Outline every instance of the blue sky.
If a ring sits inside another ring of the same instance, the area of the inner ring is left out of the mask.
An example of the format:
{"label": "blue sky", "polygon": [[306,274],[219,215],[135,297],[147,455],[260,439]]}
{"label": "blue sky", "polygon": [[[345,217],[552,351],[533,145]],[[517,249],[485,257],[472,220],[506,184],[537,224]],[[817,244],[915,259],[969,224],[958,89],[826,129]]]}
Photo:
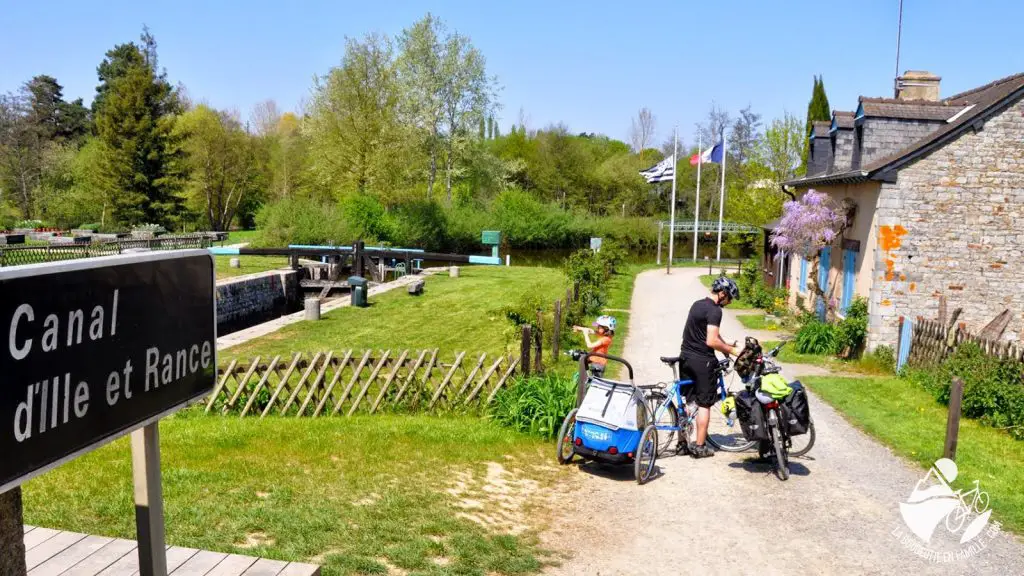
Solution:
{"label": "blue sky", "polygon": [[[12,91],[36,73],[52,74],[65,86],[65,97],[91,100],[96,84],[95,68],[112,45],[136,39],[145,22],[158,40],[161,62],[173,83],[183,82],[194,99],[247,114],[255,103],[272,97],[281,108],[294,110],[309,93],[313,78],[341,61],[345,36],[358,37],[373,31],[393,35],[430,11],[473,40],[502,86],[500,121],[505,132],[523,110],[531,129],[562,121],[573,131],[601,132],[625,140],[632,116],[642,105],[651,108],[657,119],[657,143],[670,136],[676,123],[685,142],[692,143],[695,123],[703,119],[713,103],[734,113],[749,104],[767,120],[788,111],[804,117],[814,74],[823,74],[832,107],[853,110],[858,95],[889,96],[892,88],[898,0],[865,0],[857,3],[797,0],[708,2],[471,2],[455,1],[417,2],[207,1],[144,2],[121,0],[98,2],[50,2],[5,0],[0,23],[0,92]],[[905,0],[901,69],[925,69],[941,74],[944,96],[1024,70],[1024,34],[1019,33],[1024,4],[1010,1]]]}

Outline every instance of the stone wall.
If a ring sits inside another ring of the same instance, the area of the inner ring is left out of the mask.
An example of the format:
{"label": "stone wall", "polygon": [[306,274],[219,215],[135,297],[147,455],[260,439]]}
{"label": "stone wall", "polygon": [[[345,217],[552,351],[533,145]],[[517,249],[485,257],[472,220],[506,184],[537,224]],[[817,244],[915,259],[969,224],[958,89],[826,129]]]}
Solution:
{"label": "stone wall", "polygon": [[879,159],[883,158],[907,148],[915,142],[925,137],[942,126],[945,122],[939,121],[868,117],[863,119],[860,138],[864,142],[858,142],[859,149],[856,157],[859,163],[855,168],[859,168]]}
{"label": "stone wall", "polygon": [[218,281],[216,290],[218,335],[225,335],[280,316],[298,310],[301,304],[301,296],[299,282],[299,272],[294,270],[277,270]]}
{"label": "stone wall", "polygon": [[852,128],[837,128],[832,135],[834,142],[832,153],[830,160],[829,173],[833,173],[849,171],[852,165],[853,149],[854,137]]}
{"label": "stone wall", "polygon": [[898,171],[897,184],[882,184],[876,213],[878,245],[875,255],[868,347],[896,343],[899,317],[936,317],[940,295],[946,295],[950,310],[963,307],[961,319],[975,332],[1007,307],[1015,314],[1003,338],[1018,339],[1024,329],[1024,266],[1024,142],[1024,101],[1019,101],[987,121],[979,132],[969,130],[954,141]]}

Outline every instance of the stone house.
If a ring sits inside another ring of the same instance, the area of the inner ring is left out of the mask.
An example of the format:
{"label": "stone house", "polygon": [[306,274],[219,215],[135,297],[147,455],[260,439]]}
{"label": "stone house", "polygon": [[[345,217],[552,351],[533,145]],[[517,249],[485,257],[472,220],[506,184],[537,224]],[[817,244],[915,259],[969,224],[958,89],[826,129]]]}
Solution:
{"label": "stone house", "polygon": [[[788,256],[786,279],[793,300],[823,312],[826,304],[840,316],[855,296],[867,297],[869,310],[868,349],[897,343],[900,318],[937,317],[940,296],[945,296],[950,310],[961,306],[968,329],[977,330],[1008,308],[1013,316],[1002,338],[1017,339],[1024,330],[1024,105],[1024,74],[1015,75],[945,98],[939,98],[940,78],[927,72],[907,72],[898,79],[897,98],[860,98],[855,112],[834,111],[831,122],[815,122],[811,128],[807,175],[783,184],[798,197],[810,188],[827,194],[836,202],[856,206],[853,218],[843,236],[819,253],[817,270],[800,256]],[[814,297],[813,282],[823,287],[826,299]]]}

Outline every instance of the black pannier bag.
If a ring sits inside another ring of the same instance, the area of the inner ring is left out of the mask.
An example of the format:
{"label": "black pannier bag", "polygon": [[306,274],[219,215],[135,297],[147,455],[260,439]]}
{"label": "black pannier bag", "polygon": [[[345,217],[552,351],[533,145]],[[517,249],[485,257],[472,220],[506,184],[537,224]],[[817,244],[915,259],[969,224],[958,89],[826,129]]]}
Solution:
{"label": "black pannier bag", "polygon": [[735,395],[736,414],[746,439],[751,441],[758,440],[768,440],[768,434],[763,409],[753,393],[744,390]]}
{"label": "black pannier bag", "polygon": [[809,406],[806,391],[799,381],[795,381],[789,384],[793,391],[780,404],[782,417],[790,437],[807,433],[810,423],[810,417]]}

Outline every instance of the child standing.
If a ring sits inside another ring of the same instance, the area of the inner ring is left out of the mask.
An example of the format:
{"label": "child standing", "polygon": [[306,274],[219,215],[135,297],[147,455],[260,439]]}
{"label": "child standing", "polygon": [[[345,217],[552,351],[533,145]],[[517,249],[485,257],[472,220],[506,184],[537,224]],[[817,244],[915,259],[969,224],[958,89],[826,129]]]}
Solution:
{"label": "child standing", "polygon": [[[596,329],[597,338],[593,341],[590,336],[595,331],[589,328],[574,326],[574,331],[582,332],[588,351],[607,355],[612,342],[616,325],[616,321],[614,317],[602,315],[592,324]],[[606,358],[596,356],[588,358],[588,368],[593,376],[603,377],[607,362]]]}

